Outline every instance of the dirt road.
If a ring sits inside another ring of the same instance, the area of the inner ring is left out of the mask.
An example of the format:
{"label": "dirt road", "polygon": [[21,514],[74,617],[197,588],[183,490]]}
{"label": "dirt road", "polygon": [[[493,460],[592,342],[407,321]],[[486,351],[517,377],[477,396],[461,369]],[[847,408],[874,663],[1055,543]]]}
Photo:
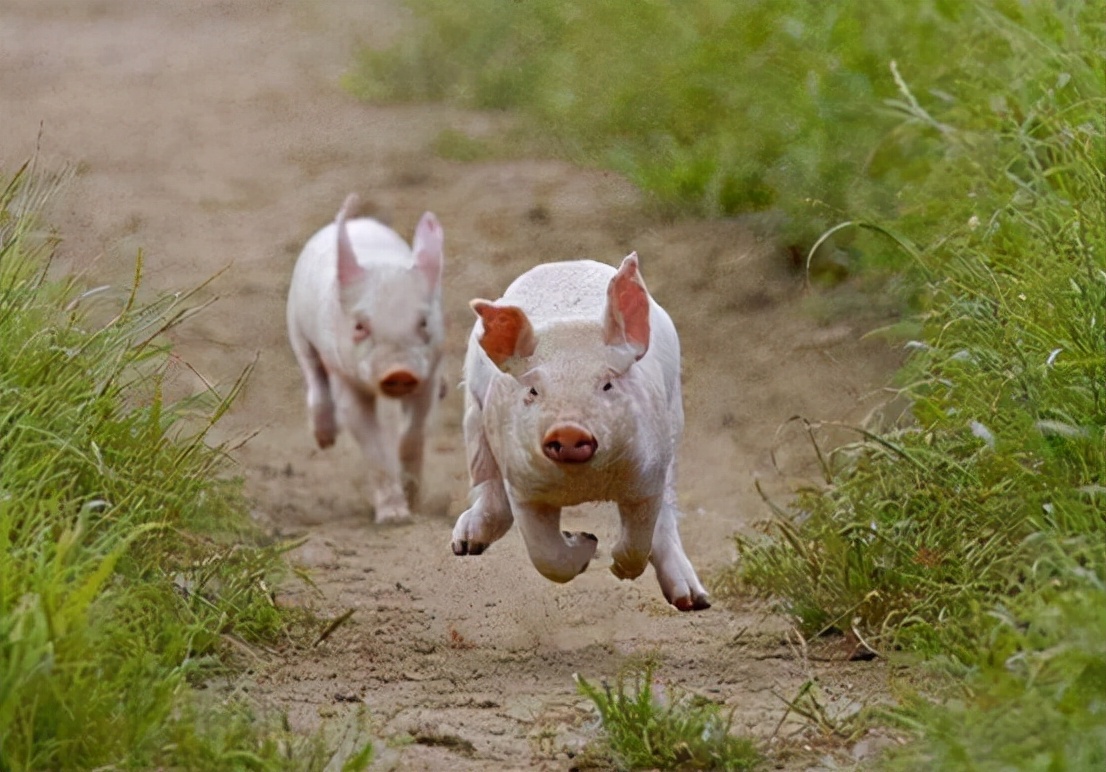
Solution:
{"label": "dirt road", "polygon": [[[292,263],[305,238],[331,218],[347,192],[356,191],[407,238],[422,210],[434,209],[445,227],[449,373],[457,382],[473,296],[497,297],[515,275],[537,262],[586,256],[612,263],[637,249],[650,290],[670,311],[683,337],[687,428],[681,459],[684,543],[706,579],[734,558],[730,534],[768,515],[752,486],[758,475],[774,491],[786,489],[770,458],[777,428],[791,416],[854,420],[873,406],[863,398],[884,381],[895,356],[879,344],[858,342],[873,320],[819,324],[803,303],[799,279],[766,241],[738,222],[657,223],[643,211],[636,191],[616,175],[544,160],[459,164],[435,158],[430,143],[444,128],[485,136],[506,119],[438,106],[375,106],[357,102],[338,87],[357,44],[381,45],[401,32],[405,19],[395,0],[6,0],[0,10],[0,163],[8,171],[33,152],[41,127],[41,162],[78,164],[77,179],[50,213],[62,236],[61,263],[99,283],[127,284],[138,248],[145,250],[147,290],[187,289],[228,265],[212,288],[222,299],[176,334],[179,354],[207,381],[226,384],[257,355],[256,373],[223,427],[226,436],[257,435],[236,454],[259,520],[278,534],[308,539],[293,557],[312,574],[318,592],[292,586],[282,591],[282,602],[313,604],[325,617],[354,609],[352,618],[319,647],[268,654],[235,690],[288,713],[293,727],[337,726],[362,704],[371,718],[380,769],[568,769],[572,752],[597,731],[592,712],[574,690],[572,673],[595,679],[612,676],[630,657],[652,655],[661,662],[659,678],[735,707],[735,726],[761,738],[790,736],[800,725],[784,718],[784,704],[808,678],[817,678],[829,709],[849,711],[863,685],[880,682],[881,664],[807,661],[783,641],[788,624],[747,601],[719,601],[707,612],[682,615],[665,604],[650,570],[634,583],[620,582],[606,569],[617,517],[606,507],[581,509],[566,520],[600,535],[600,553],[590,570],[566,586],[549,584],[529,566],[516,532],[479,558],[454,558],[448,545],[452,521],[465,505],[467,482],[460,430],[461,392],[451,393],[443,407],[428,463],[430,503],[410,526],[374,527],[360,473],[362,461],[347,437],[329,452],[317,451],[307,428],[300,378],[284,336],[283,305]],[[799,441],[780,451],[789,475],[813,474]],[[202,389],[201,378],[181,366],[177,386],[187,392]]]}

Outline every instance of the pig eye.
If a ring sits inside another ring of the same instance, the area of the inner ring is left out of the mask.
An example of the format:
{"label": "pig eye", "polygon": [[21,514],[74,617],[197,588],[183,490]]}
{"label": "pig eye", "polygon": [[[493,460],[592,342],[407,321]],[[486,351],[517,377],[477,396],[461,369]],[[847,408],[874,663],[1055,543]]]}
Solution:
{"label": "pig eye", "polygon": [[531,387],[529,391],[529,396],[532,397],[537,397],[538,395],[536,388]]}
{"label": "pig eye", "polygon": [[368,322],[358,320],[354,326],[353,337],[355,342],[364,340],[370,336],[370,328]]}
{"label": "pig eye", "polygon": [[602,390],[605,391],[610,391],[613,387],[612,383],[609,381],[603,385]]}

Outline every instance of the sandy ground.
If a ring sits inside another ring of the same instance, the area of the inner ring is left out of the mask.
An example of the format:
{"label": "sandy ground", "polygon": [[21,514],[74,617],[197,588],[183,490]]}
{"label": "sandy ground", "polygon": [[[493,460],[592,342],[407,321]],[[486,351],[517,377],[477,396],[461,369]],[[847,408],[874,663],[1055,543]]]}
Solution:
{"label": "sandy ground", "polygon": [[[375,212],[408,238],[421,211],[434,209],[445,227],[449,375],[457,383],[474,296],[497,297],[513,277],[537,262],[587,256],[612,263],[637,249],[650,290],[673,316],[683,339],[687,428],[681,454],[682,535],[691,560],[707,580],[735,558],[731,535],[769,514],[752,486],[756,478],[779,496],[793,480],[817,476],[795,431],[776,432],[793,415],[855,422],[872,408],[896,354],[859,336],[879,322],[869,316],[820,322],[809,311],[798,276],[769,240],[739,221],[659,223],[648,216],[633,188],[616,175],[545,160],[458,164],[436,158],[429,145],[444,128],[485,137],[506,119],[439,106],[366,106],[343,92],[338,83],[358,44],[382,45],[402,33],[405,17],[394,0],[5,0],[0,11],[0,165],[9,172],[41,144],[41,164],[76,164],[77,178],[49,212],[62,237],[60,266],[124,289],[139,247],[145,254],[147,291],[185,290],[226,267],[211,289],[221,299],[174,335],[182,361],[176,388],[187,392],[230,382],[256,356],[257,369],[219,436],[253,438],[235,454],[260,521],[276,535],[306,539],[292,558],[310,573],[316,589],[291,584],[279,592],[281,602],[310,605],[329,618],[353,608],[353,616],[320,645],[261,652],[248,679],[233,686],[265,707],[286,711],[294,728],[341,727],[360,708],[368,713],[379,769],[569,769],[580,746],[597,732],[594,714],[573,688],[573,672],[594,680],[612,677],[630,658],[653,656],[661,683],[698,692],[734,708],[735,729],[752,733],[770,748],[789,743],[801,753],[783,759],[788,768],[824,765],[814,729],[785,715],[785,703],[813,678],[830,713],[848,713],[886,678],[881,662],[844,662],[836,647],[815,659],[789,641],[789,625],[750,599],[718,600],[709,611],[683,615],[666,605],[650,570],[635,582],[619,582],[607,569],[617,518],[609,507],[581,508],[565,521],[600,535],[600,551],[590,570],[563,587],[546,581],[531,568],[515,531],[479,558],[455,558],[448,547],[451,523],[466,503],[467,477],[460,431],[461,393],[455,389],[443,404],[428,463],[429,503],[409,526],[374,527],[358,454],[348,437],[327,453],[316,449],[307,426],[300,376],[286,342],[282,312],[292,264],[305,238],[332,218],[347,191],[359,191]],[[786,475],[772,466],[774,447]]]}

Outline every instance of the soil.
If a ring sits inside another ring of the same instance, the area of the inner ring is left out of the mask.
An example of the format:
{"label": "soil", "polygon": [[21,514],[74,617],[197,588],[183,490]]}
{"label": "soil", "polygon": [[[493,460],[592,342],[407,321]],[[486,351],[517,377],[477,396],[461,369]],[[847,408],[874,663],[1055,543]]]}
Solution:
{"label": "soil", "polygon": [[[277,602],[312,607],[324,620],[354,612],[318,645],[292,644],[256,653],[249,674],[231,685],[305,732],[325,724],[351,748],[360,710],[377,745],[376,769],[568,769],[599,728],[592,707],[575,691],[573,673],[596,682],[616,676],[625,663],[652,656],[661,686],[699,693],[733,709],[735,731],[753,734],[784,768],[804,768],[862,757],[870,748],[826,741],[828,734],[786,708],[810,680],[828,717],[845,718],[881,689],[887,674],[882,660],[849,662],[840,639],[813,656],[788,623],[751,598],[719,598],[707,612],[681,613],[666,605],[651,570],[634,582],[620,582],[607,570],[617,519],[609,505],[579,508],[566,516],[566,528],[596,532],[601,548],[590,570],[565,586],[546,582],[529,564],[515,530],[481,557],[456,558],[448,548],[452,521],[465,507],[468,482],[460,429],[461,391],[453,389],[441,408],[428,462],[428,503],[409,525],[374,526],[359,454],[346,436],[329,452],[316,449],[306,422],[301,379],[285,338],[283,303],[293,262],[306,238],[332,218],[347,192],[358,191],[375,214],[408,238],[424,209],[436,211],[445,228],[449,374],[456,384],[471,319],[468,298],[498,296],[513,277],[538,262],[590,256],[613,264],[636,249],[652,294],[669,310],[682,336],[687,428],[681,451],[681,531],[688,554],[707,584],[736,559],[732,536],[771,514],[754,489],[754,480],[782,502],[796,481],[817,482],[817,466],[791,416],[857,423],[874,407],[898,355],[863,333],[882,322],[870,313],[816,313],[800,277],[771,236],[747,220],[662,222],[627,181],[612,173],[541,159],[457,163],[438,158],[430,148],[443,129],[492,138],[511,118],[433,105],[384,105],[360,103],[339,86],[360,45],[382,46],[402,35],[409,18],[395,0],[5,0],[0,21],[0,167],[10,171],[37,149],[42,167],[74,164],[77,173],[47,213],[62,237],[58,266],[125,291],[141,248],[146,292],[185,290],[224,270],[200,296],[218,300],[174,333],[178,364],[174,386],[182,394],[227,385],[255,358],[257,367],[217,439],[250,439],[233,452],[259,522],[275,536],[304,541],[291,555],[311,583],[291,581],[277,591]],[[820,291],[818,308],[848,305],[848,287]]]}

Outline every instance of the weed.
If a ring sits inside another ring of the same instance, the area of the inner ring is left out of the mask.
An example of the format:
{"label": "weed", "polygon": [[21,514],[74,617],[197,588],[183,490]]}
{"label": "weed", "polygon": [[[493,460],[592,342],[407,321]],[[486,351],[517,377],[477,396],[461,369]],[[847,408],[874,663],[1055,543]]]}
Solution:
{"label": "weed", "polygon": [[761,759],[751,741],[730,734],[731,720],[717,704],[693,695],[684,695],[673,689],[660,687],[655,678],[655,666],[650,663],[619,675],[613,688],[605,682],[597,687],[577,674],[576,679],[578,690],[595,704],[600,716],[610,753],[621,768],[630,769],[678,769],[745,770],[755,768]]}

